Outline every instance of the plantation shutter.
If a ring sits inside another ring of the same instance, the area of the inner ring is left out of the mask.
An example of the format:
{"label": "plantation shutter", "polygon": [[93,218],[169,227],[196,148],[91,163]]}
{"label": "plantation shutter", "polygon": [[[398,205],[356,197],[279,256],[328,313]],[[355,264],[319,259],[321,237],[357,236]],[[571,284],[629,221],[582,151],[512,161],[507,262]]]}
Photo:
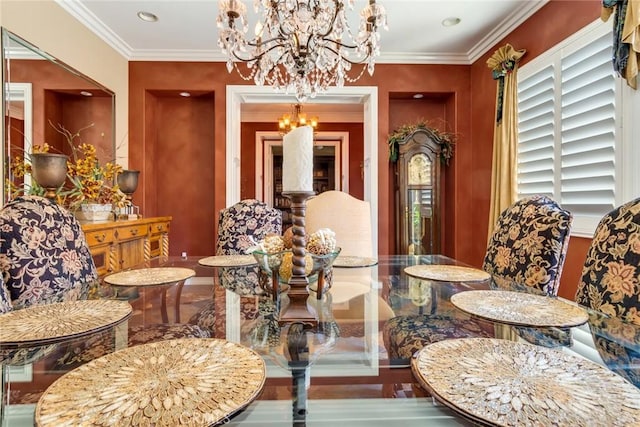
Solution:
{"label": "plantation shutter", "polygon": [[521,80],[518,84],[518,109],[519,113],[518,150],[517,173],[519,198],[536,194],[543,194],[554,198],[554,142],[555,138],[554,123],[554,66],[551,64],[531,76]]}
{"label": "plantation shutter", "polygon": [[615,196],[615,187],[616,105],[615,78],[611,65],[612,52],[610,35],[606,34],[587,45],[561,59],[561,196],[559,200],[563,207],[569,210],[575,215],[602,215],[613,209],[616,203]]}

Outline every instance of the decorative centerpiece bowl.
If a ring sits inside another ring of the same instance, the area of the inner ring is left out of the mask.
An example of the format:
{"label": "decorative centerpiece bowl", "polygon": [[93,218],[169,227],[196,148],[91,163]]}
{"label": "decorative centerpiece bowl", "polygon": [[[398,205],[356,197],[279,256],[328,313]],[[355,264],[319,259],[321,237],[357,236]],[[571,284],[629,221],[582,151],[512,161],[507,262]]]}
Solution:
{"label": "decorative centerpiece bowl", "polygon": [[[278,283],[280,292],[290,289],[288,283],[292,273],[292,262],[293,254],[291,250],[286,250],[272,253],[268,253],[260,250],[255,250],[252,253],[265,276],[265,280],[261,280],[261,285],[266,292],[273,293],[273,283]],[[322,274],[322,295],[331,287],[332,267],[333,263],[342,249],[337,247],[335,251],[324,255],[318,255],[308,252],[306,253],[305,273],[309,283],[308,289],[313,292],[317,291],[319,280],[319,275]]]}

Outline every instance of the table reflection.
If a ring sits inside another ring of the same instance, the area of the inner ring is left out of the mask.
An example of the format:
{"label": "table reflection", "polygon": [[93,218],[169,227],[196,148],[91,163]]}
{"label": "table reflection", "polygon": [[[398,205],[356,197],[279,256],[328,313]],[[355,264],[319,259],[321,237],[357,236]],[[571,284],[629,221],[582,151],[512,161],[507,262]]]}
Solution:
{"label": "table reflection", "polygon": [[[159,308],[165,291],[166,303],[179,311],[182,322],[197,323],[208,328],[213,336],[242,344],[261,353],[267,366],[267,379],[260,398],[230,420],[231,425],[259,424],[306,425],[331,421],[351,425],[374,419],[386,425],[402,420],[408,425],[423,425],[431,420],[447,425],[469,425],[473,423],[433,400],[418,384],[411,373],[408,358],[391,358],[382,340],[382,328],[388,319],[402,315],[471,316],[456,309],[450,300],[452,295],[467,290],[492,288],[489,283],[454,283],[415,279],[406,275],[404,267],[420,264],[460,264],[445,256],[379,256],[377,264],[363,268],[333,268],[333,286],[320,301],[307,294],[304,309],[319,320],[316,327],[300,322],[280,324],[274,314],[281,308],[253,282],[257,266],[215,267],[198,265],[198,257],[156,259],[138,267],[181,267],[194,269],[196,275],[180,286],[169,286],[162,290],[142,287],[129,301],[134,309],[128,323],[143,328],[161,320]],[[528,331],[546,331],[546,336],[557,337],[554,349],[584,357],[605,366],[640,388],[640,329],[616,319],[610,319],[589,309],[589,319],[585,325],[572,328],[524,328]],[[45,388],[65,372],[49,370],[58,355],[54,353],[21,367],[3,366],[3,417],[14,425],[33,425],[33,415],[27,415]],[[498,338],[519,341],[529,341],[521,328],[484,320],[484,325]],[[282,293],[279,304],[290,304],[287,293]],[[19,423],[17,413],[26,414]]]}

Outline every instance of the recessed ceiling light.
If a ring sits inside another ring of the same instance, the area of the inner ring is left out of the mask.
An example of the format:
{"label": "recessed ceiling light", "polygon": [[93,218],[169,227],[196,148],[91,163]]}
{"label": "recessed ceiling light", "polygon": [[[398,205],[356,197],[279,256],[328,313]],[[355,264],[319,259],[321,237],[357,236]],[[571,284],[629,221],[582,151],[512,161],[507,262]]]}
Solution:
{"label": "recessed ceiling light", "polygon": [[454,26],[460,23],[461,21],[461,19],[457,17],[451,17],[447,18],[442,21],[442,25],[446,27]]}
{"label": "recessed ceiling light", "polygon": [[180,92],[179,95],[183,97],[190,97],[191,95],[190,93],[185,91],[186,92]]}
{"label": "recessed ceiling light", "polygon": [[413,95],[413,98],[416,99],[420,99],[424,97],[424,95],[420,93],[417,93]]}
{"label": "recessed ceiling light", "polygon": [[138,11],[137,16],[142,20],[148,22],[154,22],[158,21],[158,17],[154,14],[150,12],[142,11]]}
{"label": "recessed ceiling light", "polygon": [[80,94],[84,96],[89,97],[93,96],[93,94],[91,92],[87,91],[81,91]]}

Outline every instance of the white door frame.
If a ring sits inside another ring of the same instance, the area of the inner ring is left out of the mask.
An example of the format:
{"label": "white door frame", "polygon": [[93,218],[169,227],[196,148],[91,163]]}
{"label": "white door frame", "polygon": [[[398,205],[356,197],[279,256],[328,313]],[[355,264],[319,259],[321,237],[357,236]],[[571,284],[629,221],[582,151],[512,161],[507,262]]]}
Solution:
{"label": "white door frame", "polygon": [[[260,131],[256,132],[255,149],[256,174],[255,175],[255,187],[256,199],[265,201],[269,206],[273,206],[273,192],[269,193],[264,190],[269,188],[273,189],[273,163],[272,146],[282,146],[282,138],[279,132],[269,131]],[[314,134],[314,145],[320,145],[334,147],[335,167],[335,172],[334,181],[340,191],[349,192],[349,132],[325,132],[319,131]]]}
{"label": "white door frame", "polygon": [[[5,106],[5,115],[4,120],[9,120],[12,116],[23,120],[24,127],[23,132],[23,153],[31,153],[32,149],[33,123],[33,112],[32,83],[28,82],[23,83],[17,82],[5,82],[5,96],[7,103]],[[1,133],[3,138],[1,151],[5,159],[11,154],[6,152],[7,144],[10,138],[10,131],[8,135],[4,128]],[[2,206],[5,200],[4,185],[0,189],[0,206]],[[31,175],[27,173],[24,177],[24,185],[31,185]],[[0,165],[0,174],[6,178],[9,172],[3,170],[6,161]],[[31,161],[25,154],[24,158],[26,163]]]}
{"label": "white door frame", "polygon": [[[377,253],[378,243],[378,124],[378,98],[377,87],[371,86],[351,86],[339,88],[331,88],[327,94],[321,94],[314,98],[313,103],[354,103],[363,105],[364,113],[364,153],[363,157],[364,177],[364,199],[370,203],[371,213],[374,253]],[[228,85],[226,92],[226,174],[227,178],[226,193],[226,203],[228,207],[240,201],[240,169],[241,147],[241,104],[246,103],[296,103],[295,96],[278,93],[271,87],[248,85]]]}

